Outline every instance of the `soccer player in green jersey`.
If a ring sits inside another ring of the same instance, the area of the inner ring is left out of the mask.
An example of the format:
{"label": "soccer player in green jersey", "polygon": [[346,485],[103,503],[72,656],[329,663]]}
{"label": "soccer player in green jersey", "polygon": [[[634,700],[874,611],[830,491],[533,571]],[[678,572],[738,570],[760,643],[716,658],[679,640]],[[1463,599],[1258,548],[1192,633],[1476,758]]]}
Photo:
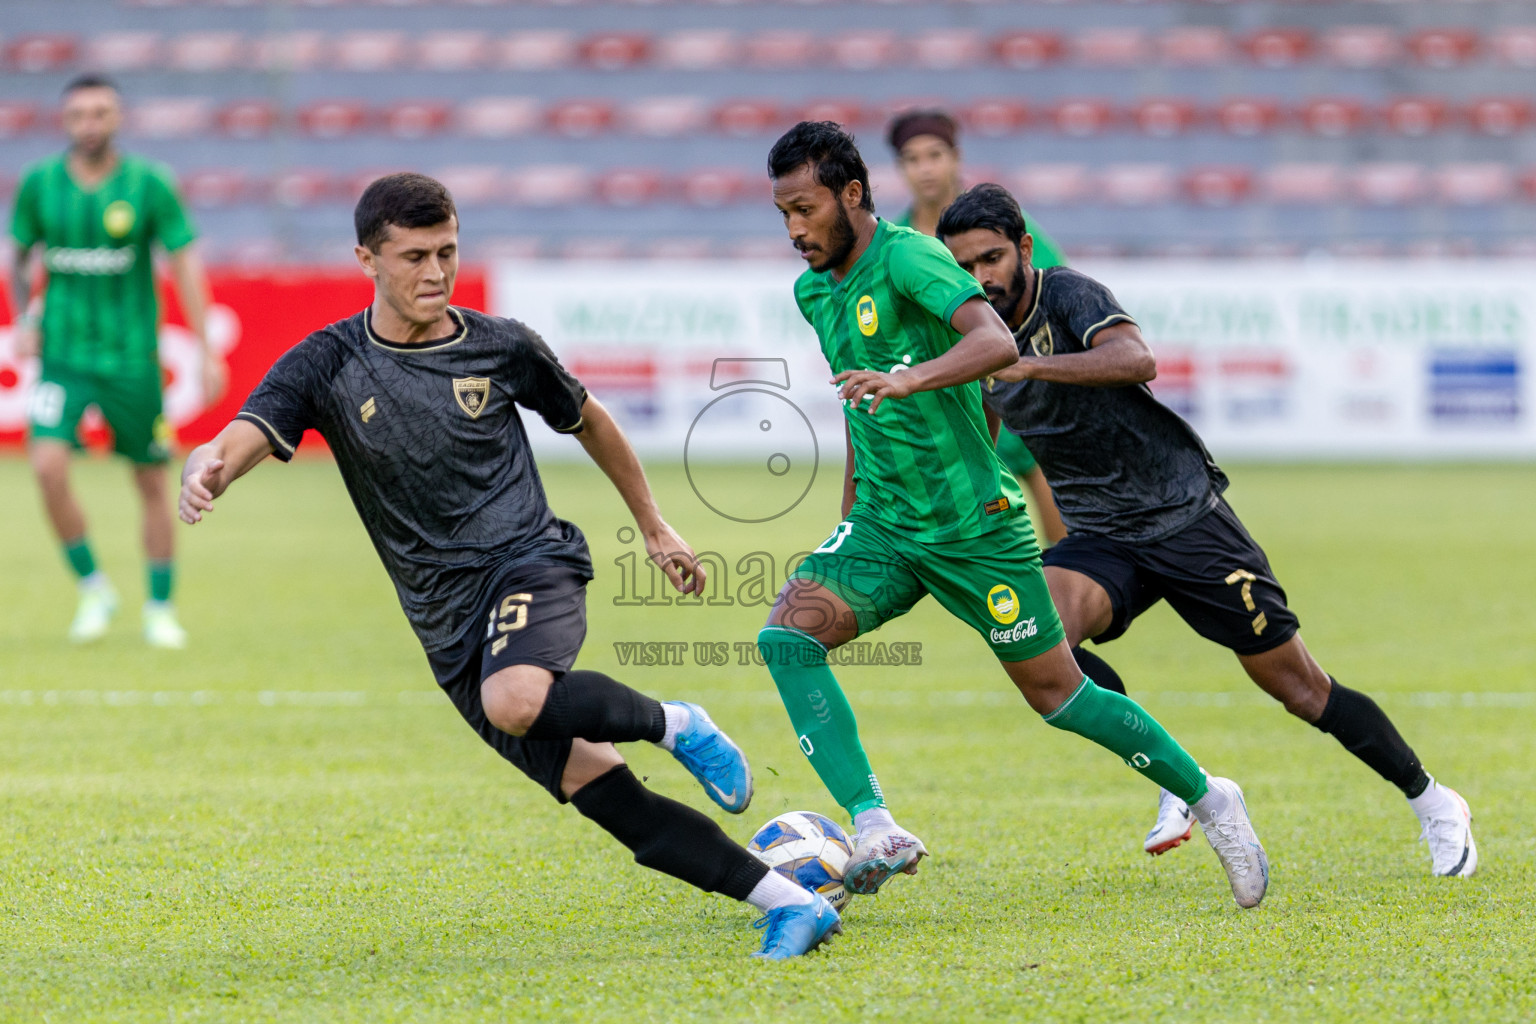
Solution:
{"label": "soccer player in green jersey", "polygon": [[1268,866],[1236,783],[1206,775],[1161,725],[1128,697],[1097,687],[1074,662],[1042,574],[1040,555],[1016,485],[995,454],[976,382],[1018,360],[1011,335],[976,283],[937,240],[876,218],[864,163],[851,137],[832,122],[801,122],[777,141],[767,160],[773,195],[792,242],[810,267],[794,285],[799,308],[814,328],[840,389],[849,444],[841,523],[793,572],[757,639],[803,750],[831,794],[852,816],[858,839],[844,881],[854,892],[870,894],[899,872],[913,873],[927,850],[917,836],[897,825],[859,739],[854,713],[828,665],[827,651],[904,613],[929,592],[955,617],[978,631],[1029,704],[1048,724],[1095,741],[1192,806],[1219,856],[1240,906],[1257,906],[1267,888]]}
{"label": "soccer player in green jersey", "polygon": [[[962,193],[961,153],[958,143],[959,125],[951,115],[939,109],[916,109],[899,114],[889,125],[887,138],[914,201],[893,223],[934,236],[942,212]],[[1004,463],[1029,490],[1046,544],[1055,544],[1067,534],[1045,477],[1025,443],[1009,431],[1001,431],[996,448]],[[1036,267],[1066,265],[1065,255],[1055,241],[1032,222]]]}
{"label": "soccer player in green jersey", "polygon": [[[82,75],[64,90],[62,120],[70,141],[69,151],[29,168],[18,190],[11,227],[16,253],[12,278],[14,307],[19,313],[15,336],[19,357],[41,356],[41,375],[29,407],[30,457],[50,521],[79,584],[78,608],[68,635],[76,643],[101,638],[118,606],[115,591],[94,560],[84,516],[69,483],[69,458],[85,408],[96,405],[112,431],[115,451],[129,459],[142,504],[148,587],[142,622],[146,642],[161,648],[183,648],[187,639],[173,609],[173,517],[164,475],[173,435],[163,415],[161,371],[157,351],[158,314],[152,247],[156,242],[167,251],[188,325],[202,346],[204,398],[215,401],[224,385],[225,366],[208,345],[205,324],[208,284],[192,243],[195,236],[166,167],[119,152],[113,143],[123,112],[117,88],[106,78]],[[48,283],[42,302],[32,302],[32,259],[39,246]]]}

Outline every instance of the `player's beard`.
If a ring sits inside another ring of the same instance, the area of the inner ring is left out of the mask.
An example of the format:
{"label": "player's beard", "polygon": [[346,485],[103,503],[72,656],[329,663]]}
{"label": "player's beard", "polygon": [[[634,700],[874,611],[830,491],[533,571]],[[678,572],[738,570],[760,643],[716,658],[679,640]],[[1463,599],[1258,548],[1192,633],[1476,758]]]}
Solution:
{"label": "player's beard", "polygon": [[839,202],[837,206],[838,218],[831,229],[823,260],[811,264],[811,269],[818,273],[825,273],[843,264],[852,252],[857,242],[857,235],[845,207]]}
{"label": "player's beard", "polygon": [[989,291],[986,297],[1001,319],[1012,327],[1011,319],[1023,298],[1027,285],[1027,275],[1028,271],[1020,247],[1016,245],[1016,266],[1015,273],[1006,291],[1000,293]]}

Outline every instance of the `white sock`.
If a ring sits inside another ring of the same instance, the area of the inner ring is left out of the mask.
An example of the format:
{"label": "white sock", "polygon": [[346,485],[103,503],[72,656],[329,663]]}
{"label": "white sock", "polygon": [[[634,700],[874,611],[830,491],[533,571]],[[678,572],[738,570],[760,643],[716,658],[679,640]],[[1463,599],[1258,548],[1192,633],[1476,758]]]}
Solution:
{"label": "white sock", "polygon": [[861,811],[853,817],[854,830],[856,834],[871,830],[887,831],[898,827],[892,816],[886,807],[882,806]]}
{"label": "white sock", "polygon": [[1419,796],[1408,799],[1410,806],[1421,820],[1435,816],[1437,811],[1441,811],[1452,802],[1431,775],[1429,784]]}
{"label": "white sock", "polygon": [[757,909],[765,913],[779,907],[812,903],[813,898],[811,893],[783,876],[776,871],[770,870],[754,888],[747,898],[747,902]]}
{"label": "white sock", "polygon": [[79,579],[78,586],[82,589],[94,589],[104,587],[108,585],[108,580],[103,571],[97,569],[88,575]]}
{"label": "white sock", "polygon": [[691,715],[687,708],[679,704],[663,702],[662,707],[665,718],[665,732],[663,738],[656,744],[669,752],[675,749],[677,734],[688,727],[691,723]]}
{"label": "white sock", "polygon": [[1231,808],[1231,797],[1223,790],[1209,783],[1206,795],[1199,800],[1189,805],[1190,809],[1203,826],[1228,814]]}

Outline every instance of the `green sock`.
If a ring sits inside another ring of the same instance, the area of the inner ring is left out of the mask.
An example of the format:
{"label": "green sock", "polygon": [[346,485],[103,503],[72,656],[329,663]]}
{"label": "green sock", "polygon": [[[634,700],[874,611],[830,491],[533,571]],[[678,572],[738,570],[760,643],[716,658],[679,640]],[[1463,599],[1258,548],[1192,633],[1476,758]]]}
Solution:
{"label": "green sock", "polygon": [[1129,697],[1101,688],[1085,675],[1082,684],[1062,705],[1043,719],[1047,724],[1085,737],[1117,754],[1131,767],[1189,804],[1198,801],[1207,791],[1206,781],[1197,764],[1157,721]]}
{"label": "green sock", "polygon": [[778,688],[802,750],[832,796],[852,816],[869,809],[886,805],[881,790],[860,742],[854,714],[827,662],[826,649],[807,634],[786,627],[766,626],[758,635],[758,645]]}
{"label": "green sock", "polygon": [[173,588],[174,578],[174,563],[170,560],[149,560],[147,570],[149,595],[151,600],[157,602],[166,602],[170,600]]}
{"label": "green sock", "polygon": [[82,536],[75,541],[64,543],[64,552],[67,560],[79,579],[83,579],[92,575],[96,570],[96,564],[86,536]]}

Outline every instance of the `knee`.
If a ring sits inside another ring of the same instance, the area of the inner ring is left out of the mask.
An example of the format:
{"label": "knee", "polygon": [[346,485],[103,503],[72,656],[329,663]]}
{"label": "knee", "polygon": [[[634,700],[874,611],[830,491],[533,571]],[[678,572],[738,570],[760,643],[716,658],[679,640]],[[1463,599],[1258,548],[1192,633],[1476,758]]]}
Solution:
{"label": "knee", "polygon": [[1302,671],[1289,674],[1276,688],[1275,696],[1281,701],[1287,712],[1309,723],[1315,723],[1322,715],[1328,701],[1331,687],[1330,678],[1320,669],[1315,667],[1310,671]]}
{"label": "knee", "polygon": [[541,669],[525,672],[518,669],[533,669],[532,665],[519,667],[503,670],[485,680],[481,686],[481,702],[487,721],[498,730],[514,736],[524,736],[533,725],[543,708],[553,676],[546,670]]}
{"label": "knee", "polygon": [[806,633],[794,628],[771,623],[762,628],[757,637],[757,650],[772,674],[774,669],[795,666],[808,666],[826,663],[826,649],[818,640]]}

